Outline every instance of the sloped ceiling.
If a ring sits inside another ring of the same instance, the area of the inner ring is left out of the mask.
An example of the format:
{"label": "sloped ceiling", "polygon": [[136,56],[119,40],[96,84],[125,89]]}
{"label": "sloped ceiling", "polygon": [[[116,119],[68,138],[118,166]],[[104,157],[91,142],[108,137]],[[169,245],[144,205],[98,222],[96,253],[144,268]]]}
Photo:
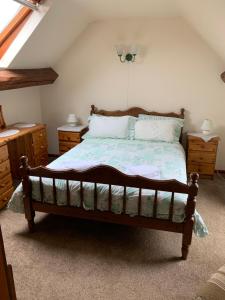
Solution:
{"label": "sloped ceiling", "polygon": [[22,49],[10,66],[16,68],[25,68],[53,66],[60,58],[66,50],[82,32],[90,22],[101,19],[123,18],[136,17],[175,17],[179,16],[185,18],[199,34],[221,58],[225,61],[225,40],[224,36],[225,20],[225,0],[143,0],[69,0],[65,1],[59,0],[54,0],[51,8],[49,12]]}

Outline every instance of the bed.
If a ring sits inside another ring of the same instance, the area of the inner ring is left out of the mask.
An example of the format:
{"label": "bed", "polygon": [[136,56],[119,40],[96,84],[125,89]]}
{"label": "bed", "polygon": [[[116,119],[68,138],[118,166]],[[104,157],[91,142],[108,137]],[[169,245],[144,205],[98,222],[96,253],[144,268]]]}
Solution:
{"label": "bed", "polygon": [[[195,210],[196,198],[198,191],[198,174],[191,174],[189,183],[187,183],[185,154],[182,145],[178,143],[155,142],[142,140],[137,140],[87,138],[82,143],[60,157],[46,167],[30,168],[26,157],[21,158],[22,185],[17,188],[9,203],[9,208],[17,212],[24,212],[30,231],[34,231],[34,223],[35,211],[62,215],[74,217],[143,227],[180,233],[182,234],[182,258],[187,259],[188,250],[191,243],[193,229],[198,236],[203,236],[207,235],[207,229],[199,214]],[[115,111],[111,112],[98,109],[92,105],[91,115],[116,116],[124,116],[128,115],[136,117],[141,114],[179,118],[184,119],[184,110],[179,114],[172,113],[164,114],[149,112],[136,107],[126,111]]]}

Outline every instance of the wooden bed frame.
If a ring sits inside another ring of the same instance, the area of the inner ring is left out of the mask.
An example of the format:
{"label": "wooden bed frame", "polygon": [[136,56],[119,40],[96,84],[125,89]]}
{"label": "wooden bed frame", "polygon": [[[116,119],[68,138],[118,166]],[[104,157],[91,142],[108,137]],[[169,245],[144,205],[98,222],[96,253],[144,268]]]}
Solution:
{"label": "wooden bed frame", "polygon": [[[41,166],[34,168],[29,167],[27,157],[21,157],[21,170],[24,198],[25,216],[28,222],[29,229],[32,233],[34,229],[34,223],[35,211],[93,220],[129,225],[180,233],[182,234],[182,259],[186,259],[188,254],[188,250],[191,243],[194,220],[194,216],[198,186],[197,182],[199,177],[197,173],[190,174],[190,184],[185,184],[173,179],[171,180],[153,180],[138,176],[125,175],[118,170],[112,167],[104,165],[100,165],[83,171],[72,170],[59,171],[46,168]],[[141,113],[151,115],[166,116],[180,118],[184,119],[184,109],[181,109],[181,114],[171,113],[165,113],[149,112],[139,108],[132,108],[126,111],[111,111],[99,110],[92,104],[91,111],[91,115],[92,113],[108,116],[122,116],[126,115],[137,116]],[[174,202],[174,193],[180,193],[187,194],[187,203],[185,209],[185,220],[181,223],[177,223],[173,222]],[[138,206],[138,215],[134,217],[130,217],[126,212],[126,187],[133,187],[139,189]],[[157,218],[158,192],[160,191],[171,192],[171,198],[169,212],[169,216],[167,220]],[[141,209],[142,189],[149,189],[155,191],[153,207],[153,217],[141,217]],[[111,186],[113,185],[122,186],[124,190],[123,197],[123,210],[122,214],[116,214],[111,211],[112,199]],[[99,211],[97,208],[98,199],[97,190],[97,184],[106,184],[109,186],[108,203],[108,211]],[[88,211],[83,208],[84,195],[83,186],[83,182],[94,183],[94,210]],[[58,206],[55,179],[62,179],[66,180],[67,192],[67,205],[63,206]],[[80,182],[80,191],[81,207],[75,207],[70,205],[70,201],[71,195],[69,189],[69,181],[72,180]],[[43,202],[44,196],[42,178],[52,178],[53,182],[53,194],[54,204],[48,204]],[[38,201],[32,200],[31,193],[32,195],[30,176],[34,176],[39,177],[41,199]]]}

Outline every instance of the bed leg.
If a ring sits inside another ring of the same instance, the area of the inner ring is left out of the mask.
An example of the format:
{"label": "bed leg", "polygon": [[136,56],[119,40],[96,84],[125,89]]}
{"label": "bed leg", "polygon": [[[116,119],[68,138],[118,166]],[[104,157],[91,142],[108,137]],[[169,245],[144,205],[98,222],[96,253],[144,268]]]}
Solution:
{"label": "bed leg", "polygon": [[182,253],[182,257],[180,257],[184,260],[186,260],[189,252],[189,246],[191,245],[192,237],[193,228],[194,222],[194,218],[193,218],[188,222],[186,222],[184,226],[184,230],[182,238],[182,247],[181,249]]}
{"label": "bed leg", "polygon": [[32,233],[35,231],[35,225],[34,220],[35,214],[33,211],[33,216],[30,218],[29,219],[27,218],[29,232]]}

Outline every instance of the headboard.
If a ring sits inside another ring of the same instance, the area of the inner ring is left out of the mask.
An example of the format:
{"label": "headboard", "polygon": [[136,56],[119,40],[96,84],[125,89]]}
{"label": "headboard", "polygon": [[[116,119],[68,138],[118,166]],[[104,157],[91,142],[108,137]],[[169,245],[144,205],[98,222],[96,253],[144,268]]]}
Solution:
{"label": "headboard", "polygon": [[[106,116],[123,116],[128,115],[136,117],[138,117],[139,114],[144,114],[151,115],[168,117],[172,117],[177,118],[184,119],[184,114],[185,110],[183,107],[180,111],[180,113],[168,112],[170,113],[161,113],[153,111],[148,111],[144,109],[137,107],[133,107],[129,109],[125,110],[118,110],[112,111],[104,110],[100,110],[95,107],[95,105],[91,105],[91,110],[90,115],[95,114]],[[182,131],[181,129],[180,142],[181,143],[182,141]]]}
{"label": "headboard", "polygon": [[138,117],[139,114],[143,114],[159,116],[172,117],[177,118],[184,119],[184,114],[185,110],[183,107],[180,111],[180,113],[168,112],[170,113],[161,113],[153,111],[148,111],[144,109],[137,107],[133,107],[129,109],[123,111],[121,110],[110,111],[104,110],[100,110],[95,107],[95,105],[91,105],[91,110],[90,114],[97,114],[105,116],[123,116],[128,115],[136,117]]}

